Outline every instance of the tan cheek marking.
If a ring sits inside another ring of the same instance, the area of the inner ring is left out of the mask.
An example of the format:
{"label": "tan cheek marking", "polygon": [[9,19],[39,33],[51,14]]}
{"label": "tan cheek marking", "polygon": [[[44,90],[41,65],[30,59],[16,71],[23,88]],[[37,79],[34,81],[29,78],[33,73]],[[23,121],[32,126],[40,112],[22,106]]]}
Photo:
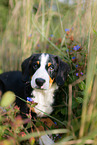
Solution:
{"label": "tan cheek marking", "polygon": [[48,68],[51,64],[52,63],[48,63]]}
{"label": "tan cheek marking", "polygon": [[54,80],[53,78],[52,80],[50,76],[50,80],[49,84],[50,83],[49,87],[50,89]]}
{"label": "tan cheek marking", "polygon": [[39,61],[37,61],[38,66],[39,65]]}

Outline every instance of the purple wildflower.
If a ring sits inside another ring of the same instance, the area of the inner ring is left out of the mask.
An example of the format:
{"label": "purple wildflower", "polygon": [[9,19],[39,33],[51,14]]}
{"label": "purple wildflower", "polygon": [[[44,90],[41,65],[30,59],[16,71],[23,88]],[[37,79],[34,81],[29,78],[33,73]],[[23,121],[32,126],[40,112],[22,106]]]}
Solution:
{"label": "purple wildflower", "polygon": [[71,55],[73,51],[71,49],[70,51],[70,55]]}
{"label": "purple wildflower", "polygon": [[79,73],[76,73],[76,76],[79,76]]}
{"label": "purple wildflower", "polygon": [[32,34],[29,34],[29,37],[32,37]]}
{"label": "purple wildflower", "polygon": [[72,57],[73,60],[77,58],[76,57]]}
{"label": "purple wildflower", "polygon": [[82,71],[80,74],[83,75]]}
{"label": "purple wildflower", "polygon": [[67,49],[66,52],[69,52],[69,49]]}
{"label": "purple wildflower", "polygon": [[54,122],[55,125],[57,125],[57,122]]}
{"label": "purple wildflower", "polygon": [[53,37],[55,35],[51,34],[50,37]]}
{"label": "purple wildflower", "polygon": [[37,44],[37,47],[40,47],[40,44]]}
{"label": "purple wildflower", "polygon": [[27,101],[32,102],[33,101],[32,98],[28,97],[27,96]]}
{"label": "purple wildflower", "polygon": [[81,46],[77,45],[73,47],[73,50],[77,51],[78,49],[79,51],[80,47]]}
{"label": "purple wildflower", "polygon": [[76,46],[79,50],[80,46],[79,45]]}
{"label": "purple wildflower", "polygon": [[65,32],[69,31],[69,29],[65,29]]}

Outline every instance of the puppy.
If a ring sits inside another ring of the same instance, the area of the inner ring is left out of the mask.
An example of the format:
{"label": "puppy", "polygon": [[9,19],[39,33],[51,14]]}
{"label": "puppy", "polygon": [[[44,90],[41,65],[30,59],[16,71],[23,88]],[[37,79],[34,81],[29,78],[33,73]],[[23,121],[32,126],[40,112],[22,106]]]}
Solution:
{"label": "puppy", "polygon": [[[20,109],[20,113],[21,111],[22,118],[26,118],[26,114],[29,113],[29,108],[26,102],[28,97],[30,99],[32,99],[30,100],[38,104],[30,110],[32,110],[32,117],[35,116],[40,117],[44,117],[48,114],[49,115],[53,112],[54,108],[52,107],[56,104],[57,105],[59,105],[61,101],[58,94],[57,94],[60,87],[64,85],[66,78],[70,70],[70,69],[67,63],[64,62],[57,56],[45,53],[40,53],[42,54],[36,54],[32,55],[28,58],[22,63],[22,72],[20,71],[14,71],[6,72],[0,75],[0,97],[7,91],[11,91],[15,93],[17,97],[16,98],[16,106],[17,104]],[[40,137],[39,140],[40,145],[46,144],[44,145],[50,145],[54,143],[54,142],[47,134]],[[25,101],[21,100],[24,99]],[[59,99],[60,101],[60,102],[58,101]]]}
{"label": "puppy", "polygon": [[[25,100],[27,100],[27,97],[30,97],[33,101],[37,103],[38,104],[34,107],[33,112],[36,116],[40,117],[44,117],[48,114],[51,114],[53,111],[53,105],[56,101],[57,96],[56,89],[57,91],[59,87],[63,86],[70,69],[67,63],[63,62],[58,56],[45,53],[40,53],[42,54],[33,54],[22,63],[22,72],[20,71],[16,71],[6,72],[0,75],[0,89],[1,95],[5,93],[4,92],[8,91],[12,91],[18,96]],[[26,113],[28,113],[28,109],[29,110],[26,103],[17,97],[16,98],[16,106],[17,104],[20,108],[21,112]]]}

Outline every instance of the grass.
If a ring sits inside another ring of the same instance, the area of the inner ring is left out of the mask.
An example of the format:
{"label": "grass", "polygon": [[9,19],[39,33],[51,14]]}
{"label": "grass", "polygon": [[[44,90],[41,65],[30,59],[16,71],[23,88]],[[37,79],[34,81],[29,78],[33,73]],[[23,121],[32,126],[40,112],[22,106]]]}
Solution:
{"label": "grass", "polygon": [[[13,144],[20,144],[21,141],[27,140],[26,144],[34,144],[37,139],[36,137],[46,133],[49,134],[53,134],[53,139],[57,140],[56,144],[77,145],[88,144],[92,144],[96,145],[97,125],[97,98],[97,47],[97,15],[97,2],[92,0],[86,1],[83,5],[83,1],[79,0],[73,5],[69,5],[60,3],[56,0],[47,1],[41,0],[42,1],[34,0],[33,1],[27,0],[22,1],[16,0],[11,0],[4,3],[0,0],[0,8],[5,13],[1,17],[2,22],[0,25],[1,36],[0,57],[0,72],[11,70],[21,70],[21,64],[23,60],[29,56],[34,53],[38,53],[42,52],[51,53],[59,56],[70,65],[71,69],[70,73],[64,86],[59,94],[60,98],[62,102],[59,106],[55,106],[55,110],[52,116],[48,116],[55,122],[54,126],[52,125],[49,127],[46,126],[47,130],[46,132],[40,132],[38,126],[44,126],[44,123],[40,120],[33,120],[37,123],[34,124],[29,113],[28,120],[23,121],[18,115],[19,113],[19,109],[14,107],[7,107],[7,113],[0,109],[0,143],[5,145],[6,143]],[[29,122],[27,127],[35,125],[36,131],[30,134],[27,132],[27,128],[24,128],[23,125],[25,122]],[[52,8],[54,3],[55,9],[54,11]],[[76,50],[78,48],[73,46],[79,46],[80,48]],[[8,12],[8,16],[4,15]],[[16,120],[17,124],[15,126]],[[58,136],[55,135],[58,134]]]}

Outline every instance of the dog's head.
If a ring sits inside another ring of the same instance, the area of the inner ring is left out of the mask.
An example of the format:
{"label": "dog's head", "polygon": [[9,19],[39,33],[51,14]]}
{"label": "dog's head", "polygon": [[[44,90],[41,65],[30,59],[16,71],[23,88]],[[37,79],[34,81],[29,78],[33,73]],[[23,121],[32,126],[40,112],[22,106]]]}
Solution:
{"label": "dog's head", "polygon": [[63,62],[59,57],[54,55],[43,53],[41,54],[35,54],[31,56],[25,60],[24,61],[22,64],[22,71],[23,77],[23,81],[28,82],[26,81],[31,81],[31,86],[32,88],[45,89],[49,89],[55,81],[59,87],[60,86],[64,85],[65,80],[70,69],[67,63]]}

